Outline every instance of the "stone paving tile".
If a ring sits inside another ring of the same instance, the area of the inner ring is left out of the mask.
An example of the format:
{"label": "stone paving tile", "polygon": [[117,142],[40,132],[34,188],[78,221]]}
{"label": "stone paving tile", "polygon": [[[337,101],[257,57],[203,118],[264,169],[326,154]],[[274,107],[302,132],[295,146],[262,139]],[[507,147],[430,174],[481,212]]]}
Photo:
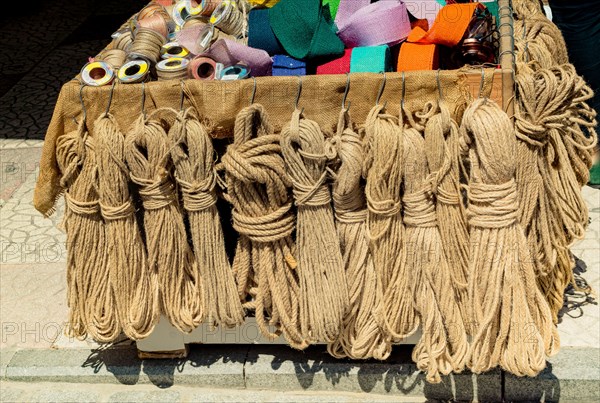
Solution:
{"label": "stone paving tile", "polygon": [[66,280],[64,263],[50,263],[48,264],[3,264],[0,272],[1,296],[0,313],[0,348],[49,348],[63,329],[67,319]]}

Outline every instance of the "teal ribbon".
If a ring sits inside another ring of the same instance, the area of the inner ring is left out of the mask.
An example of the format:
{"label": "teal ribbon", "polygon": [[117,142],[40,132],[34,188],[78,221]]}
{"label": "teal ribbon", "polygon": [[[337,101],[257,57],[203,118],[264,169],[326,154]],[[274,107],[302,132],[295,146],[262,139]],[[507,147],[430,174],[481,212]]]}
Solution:
{"label": "teal ribbon", "polygon": [[381,46],[361,47],[357,47],[352,50],[350,68],[351,73],[367,72],[380,73],[392,71],[390,50],[387,45],[379,45]]}

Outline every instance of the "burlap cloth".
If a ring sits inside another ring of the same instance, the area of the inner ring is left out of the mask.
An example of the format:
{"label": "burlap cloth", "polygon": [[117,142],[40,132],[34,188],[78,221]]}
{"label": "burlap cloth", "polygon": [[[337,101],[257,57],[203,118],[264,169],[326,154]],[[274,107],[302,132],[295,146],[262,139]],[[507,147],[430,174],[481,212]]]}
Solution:
{"label": "burlap cloth", "polygon": [[[61,174],[56,161],[55,150],[57,137],[76,129],[76,123],[83,115],[79,96],[81,84],[75,78],[62,87],[46,136],[40,163],[40,171],[34,194],[34,207],[45,216],[51,214],[56,200],[62,192],[59,182]],[[246,79],[232,82],[185,80],[186,94],[185,106],[193,106],[201,117],[210,121],[213,136],[219,138],[231,136],[236,114],[250,103],[255,81]],[[298,107],[304,108],[305,117],[317,121],[325,133],[332,133],[337,122],[347,79],[346,75],[302,76],[302,89]],[[272,123],[278,130],[291,119],[299,86],[299,77],[261,77],[256,79],[255,102],[265,105]],[[445,100],[450,107],[455,119],[459,120],[470,97],[478,95],[480,79],[473,80],[473,74],[481,74],[471,70],[471,80],[467,79],[467,70],[439,71],[439,79]],[[363,73],[352,75],[347,99],[351,102],[350,114],[354,123],[362,124],[371,108],[375,105],[383,80],[383,74]],[[141,111],[142,84],[117,84],[114,90],[110,111],[116,118],[121,130],[126,133]],[[413,111],[424,106],[427,101],[439,99],[437,71],[419,71],[405,73],[405,105]],[[146,113],[165,107],[180,109],[182,89],[180,81],[145,83]],[[94,121],[106,110],[112,86],[83,88],[83,99],[87,112],[86,123],[92,137],[94,134]],[[387,110],[391,113],[398,113],[402,94],[402,82],[401,73],[387,73],[383,94],[380,102],[387,102]],[[501,103],[502,99],[502,83],[493,82],[494,69],[485,69],[484,94]]]}

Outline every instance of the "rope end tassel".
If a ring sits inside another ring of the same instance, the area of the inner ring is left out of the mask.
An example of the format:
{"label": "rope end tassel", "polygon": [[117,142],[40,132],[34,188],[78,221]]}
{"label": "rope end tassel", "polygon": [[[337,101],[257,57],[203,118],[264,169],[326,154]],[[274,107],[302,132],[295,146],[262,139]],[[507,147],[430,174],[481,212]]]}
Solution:
{"label": "rope end tassel", "polygon": [[518,220],[518,207],[517,187],[515,182],[517,139],[510,118],[491,100],[483,98],[474,101],[465,111],[460,129],[462,145],[469,151],[470,166],[468,215],[470,227],[470,262],[469,295],[473,308],[474,332],[472,347],[471,369],[477,374],[499,366],[518,376],[534,376],[546,367],[545,355],[552,355],[558,351],[559,343],[557,330],[553,323],[550,309],[536,282],[534,267],[523,229]]}

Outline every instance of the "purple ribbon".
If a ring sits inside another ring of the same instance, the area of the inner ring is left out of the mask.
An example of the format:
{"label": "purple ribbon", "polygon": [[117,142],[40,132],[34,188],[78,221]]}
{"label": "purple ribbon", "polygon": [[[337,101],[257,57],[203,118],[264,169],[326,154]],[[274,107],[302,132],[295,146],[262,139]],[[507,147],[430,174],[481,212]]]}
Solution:
{"label": "purple ribbon", "polygon": [[[392,45],[399,43],[407,38],[411,30],[410,22],[405,4],[399,0],[380,0],[380,1],[360,8],[349,17],[342,16],[340,19],[338,35],[348,48],[359,47],[383,45],[383,44]],[[351,0],[348,0],[343,3],[355,3]]]}
{"label": "purple ribbon", "polygon": [[270,76],[272,69],[272,59],[266,51],[260,49],[252,48],[228,39],[219,39],[212,45],[208,51],[204,54],[212,58],[216,61],[225,65],[226,67],[240,63],[246,64],[250,69],[251,76]]}

